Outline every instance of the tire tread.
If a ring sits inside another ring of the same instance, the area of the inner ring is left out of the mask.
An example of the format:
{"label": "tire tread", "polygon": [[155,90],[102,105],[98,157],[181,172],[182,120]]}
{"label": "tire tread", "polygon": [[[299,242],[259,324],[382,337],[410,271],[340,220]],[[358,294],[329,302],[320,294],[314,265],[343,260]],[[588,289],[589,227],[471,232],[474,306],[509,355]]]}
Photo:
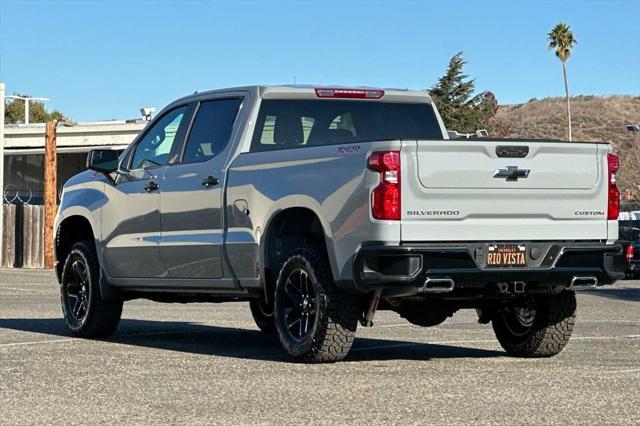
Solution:
{"label": "tire tread", "polygon": [[123,305],[123,301],[106,301],[102,299],[99,285],[101,274],[101,269],[95,248],[93,243],[89,241],[81,241],[74,244],[65,263],[63,274],[63,278],[70,266],[71,255],[75,252],[77,252],[86,259],[90,274],[91,295],[90,306],[88,316],[82,325],[78,328],[73,328],[67,323],[70,332],[75,336],[85,338],[99,338],[106,337],[114,333],[119,323],[121,317]]}
{"label": "tire tread", "polygon": [[538,310],[532,331],[523,342],[514,342],[506,328],[501,324],[502,320],[498,318],[493,320],[493,327],[500,344],[508,354],[521,357],[548,357],[556,355],[564,349],[568,343],[572,334],[575,323],[575,315],[577,306],[575,292],[566,290],[558,295],[542,295],[537,297],[536,305]]}
{"label": "tire tread", "polygon": [[309,271],[314,276],[322,289],[319,295],[322,306],[316,334],[312,345],[306,353],[295,356],[289,348],[289,341],[279,332],[281,342],[289,354],[302,361],[311,363],[334,362],[344,359],[350,350],[354,340],[360,313],[358,305],[352,296],[341,291],[335,286],[328,261],[325,254],[319,249],[301,248],[292,251],[280,270],[278,282],[284,279],[283,274],[287,265],[293,262],[306,264]]}

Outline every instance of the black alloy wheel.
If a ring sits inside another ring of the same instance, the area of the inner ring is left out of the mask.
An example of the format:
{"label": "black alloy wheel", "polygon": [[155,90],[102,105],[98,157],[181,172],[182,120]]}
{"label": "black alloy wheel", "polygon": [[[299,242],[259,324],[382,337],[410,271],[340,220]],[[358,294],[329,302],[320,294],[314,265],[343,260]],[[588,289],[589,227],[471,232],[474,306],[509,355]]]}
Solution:
{"label": "black alloy wheel", "polygon": [[305,362],[335,362],[344,358],[351,348],[361,313],[358,301],[354,296],[336,288],[325,251],[320,247],[306,247],[293,250],[281,267],[275,288],[275,326],[281,344],[287,353],[294,359]]}
{"label": "black alloy wheel", "polygon": [[74,244],[68,254],[65,261],[60,282],[60,290],[61,302],[65,323],[68,329],[74,336],[88,338],[106,337],[112,334],[116,329],[122,314],[123,301],[119,299],[104,300],[102,296],[100,285],[102,274],[94,243],[90,241],[81,241]]}
{"label": "black alloy wheel", "polygon": [[562,351],[569,341],[574,327],[577,306],[575,292],[565,290],[558,294],[531,295],[522,305],[504,307],[497,312],[492,320],[493,329],[500,344],[509,355],[523,357],[547,357],[555,355]]}
{"label": "black alloy wheel", "polygon": [[526,338],[533,326],[536,316],[535,302],[530,299],[525,306],[512,307],[501,310],[499,314],[503,317],[503,321],[504,325],[508,330],[512,336]]}
{"label": "black alloy wheel", "polygon": [[280,306],[289,337],[294,341],[299,343],[306,341],[312,332],[312,330],[317,324],[318,300],[314,284],[306,271],[301,268],[292,271],[286,279],[284,289],[284,297]]}
{"label": "black alloy wheel", "polygon": [[70,316],[72,321],[80,325],[86,317],[90,307],[91,293],[91,289],[88,266],[83,258],[77,254],[73,256],[71,265],[64,278],[62,285],[62,291],[63,301],[66,305],[66,311]]}

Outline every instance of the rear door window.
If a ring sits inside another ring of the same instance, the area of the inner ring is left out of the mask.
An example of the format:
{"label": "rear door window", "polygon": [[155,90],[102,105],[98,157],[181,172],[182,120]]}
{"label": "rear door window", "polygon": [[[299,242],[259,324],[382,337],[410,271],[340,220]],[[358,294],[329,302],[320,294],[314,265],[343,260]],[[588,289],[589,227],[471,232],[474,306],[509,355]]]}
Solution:
{"label": "rear door window", "polygon": [[190,131],[184,151],[182,162],[187,163],[203,162],[208,160],[224,150],[228,142],[241,100],[239,99],[223,99],[217,100],[202,102],[198,108],[194,122]]}
{"label": "rear door window", "polygon": [[419,104],[351,101],[307,100],[263,100],[251,146],[251,151],[260,151],[292,148],[304,146],[320,146],[382,140],[405,139],[421,139],[442,140],[442,134],[432,106],[424,103]]}

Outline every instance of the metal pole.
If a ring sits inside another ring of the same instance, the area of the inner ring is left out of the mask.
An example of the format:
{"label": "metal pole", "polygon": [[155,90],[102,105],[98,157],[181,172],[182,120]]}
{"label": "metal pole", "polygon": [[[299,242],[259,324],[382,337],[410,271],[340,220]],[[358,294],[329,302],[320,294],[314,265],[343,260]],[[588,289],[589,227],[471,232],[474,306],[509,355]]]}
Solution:
{"label": "metal pole", "polygon": [[4,210],[4,184],[3,180],[4,174],[4,131],[5,99],[5,83],[0,82],[0,195],[3,197],[0,200],[0,265],[3,265],[3,238],[4,220],[3,216]]}
{"label": "metal pole", "polygon": [[25,104],[24,107],[24,112],[25,116],[24,120],[24,124],[29,124],[29,99],[28,97],[23,99]]}

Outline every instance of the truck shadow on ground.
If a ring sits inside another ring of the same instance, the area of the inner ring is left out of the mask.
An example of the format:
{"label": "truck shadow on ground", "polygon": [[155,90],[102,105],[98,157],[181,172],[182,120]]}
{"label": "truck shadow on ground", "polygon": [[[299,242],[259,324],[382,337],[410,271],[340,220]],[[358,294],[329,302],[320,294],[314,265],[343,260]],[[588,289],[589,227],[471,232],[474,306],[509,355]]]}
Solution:
{"label": "truck shadow on ground", "polygon": [[[122,320],[116,333],[109,338],[100,341],[105,342],[189,353],[246,359],[265,360],[279,362],[292,362],[282,351],[276,334],[268,334],[255,330],[207,325],[185,322],[170,322],[127,319]],[[357,338],[345,362],[389,360],[423,360],[455,358],[484,358],[505,356],[504,352],[459,346],[366,338]],[[62,319],[10,318],[0,320],[0,328],[43,334],[59,337],[70,337]]]}
{"label": "truck shadow on ground", "polygon": [[640,288],[595,288],[597,289],[581,290],[580,293],[588,294],[593,296],[597,296],[614,299],[621,300],[640,302]]}

